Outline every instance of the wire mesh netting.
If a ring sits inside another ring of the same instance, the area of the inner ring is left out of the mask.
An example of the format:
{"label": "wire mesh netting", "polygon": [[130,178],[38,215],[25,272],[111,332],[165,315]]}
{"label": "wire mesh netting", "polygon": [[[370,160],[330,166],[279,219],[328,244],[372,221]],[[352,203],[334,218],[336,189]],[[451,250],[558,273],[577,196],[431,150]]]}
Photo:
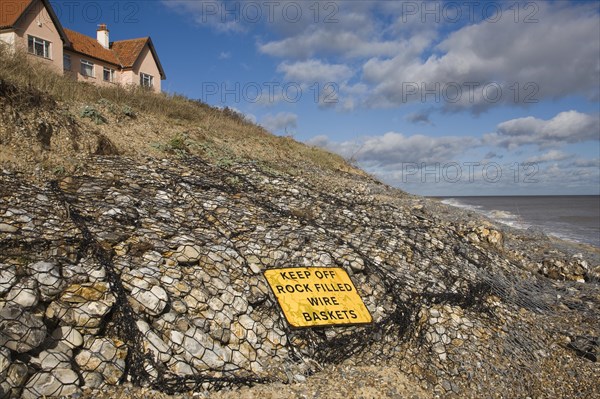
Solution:
{"label": "wire mesh netting", "polygon": [[[329,365],[351,360],[355,364],[370,364],[390,360],[432,392],[448,395],[487,394],[493,389],[542,396],[578,382],[577,393],[596,393],[600,297],[597,281],[579,282],[552,280],[530,271],[523,263],[506,255],[501,242],[480,236],[477,240],[460,226],[413,205],[412,199],[366,179],[344,176],[324,189],[299,176],[292,177],[252,163],[236,164],[226,170],[192,157],[182,160],[149,160],[141,165],[125,158],[100,157],[90,161],[88,173],[41,185],[7,172],[0,177],[0,397],[30,397],[71,395],[83,388],[96,389],[129,381],[168,393],[239,386],[276,381],[291,382]],[[290,329],[262,273],[266,269],[296,266],[344,267],[374,318],[371,325]]]}

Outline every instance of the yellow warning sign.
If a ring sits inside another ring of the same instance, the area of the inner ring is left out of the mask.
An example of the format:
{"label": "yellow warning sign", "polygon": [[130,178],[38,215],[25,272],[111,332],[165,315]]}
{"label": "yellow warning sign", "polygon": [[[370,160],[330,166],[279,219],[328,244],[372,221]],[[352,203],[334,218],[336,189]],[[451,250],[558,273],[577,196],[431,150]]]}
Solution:
{"label": "yellow warning sign", "polygon": [[345,270],[341,268],[311,267],[303,267],[301,268],[286,268],[265,270],[264,274],[280,305],[289,324],[294,327],[308,327],[330,325],[345,325],[371,323],[373,319]]}

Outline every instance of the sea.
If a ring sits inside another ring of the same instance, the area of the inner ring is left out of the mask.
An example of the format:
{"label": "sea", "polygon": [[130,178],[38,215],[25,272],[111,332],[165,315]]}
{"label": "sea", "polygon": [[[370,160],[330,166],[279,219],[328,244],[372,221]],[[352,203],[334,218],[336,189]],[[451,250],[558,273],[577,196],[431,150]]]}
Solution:
{"label": "sea", "polygon": [[533,227],[549,236],[553,236],[565,240],[580,243],[590,244],[600,248],[600,196],[457,196],[455,197],[436,197],[446,204],[482,214],[498,222],[520,229],[526,229]]}

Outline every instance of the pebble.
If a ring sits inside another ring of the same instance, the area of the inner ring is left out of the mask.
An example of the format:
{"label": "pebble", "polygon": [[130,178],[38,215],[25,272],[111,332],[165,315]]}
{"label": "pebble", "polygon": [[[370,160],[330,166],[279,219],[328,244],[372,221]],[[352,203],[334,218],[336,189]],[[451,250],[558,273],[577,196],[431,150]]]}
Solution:
{"label": "pebble", "polygon": [[[86,173],[63,180],[64,200],[47,186],[30,183],[15,174],[0,175],[0,184],[7,194],[0,199],[0,344],[0,389],[14,396],[25,386],[30,398],[53,392],[78,395],[83,385],[102,395],[109,385],[123,383],[129,360],[144,352],[151,385],[160,375],[173,382],[172,376],[263,377],[306,388],[312,377],[341,365],[330,357],[344,357],[344,344],[365,345],[364,352],[354,353],[345,362],[375,367],[390,354],[400,355],[397,369],[416,370],[411,376],[428,384],[431,392],[451,394],[467,386],[465,396],[483,397],[497,391],[514,398],[531,389],[531,397],[571,397],[575,387],[593,398],[593,357],[582,353],[597,349],[598,328],[589,321],[598,320],[598,294],[589,282],[600,269],[595,257],[579,249],[580,256],[550,248],[552,240],[528,241],[510,231],[447,209],[434,201],[415,199],[364,177],[345,175],[344,182],[315,170],[293,176],[277,172],[277,179],[257,166],[233,163],[235,186],[222,170],[190,160],[147,160],[142,166],[125,157],[95,157],[89,161]],[[302,266],[342,266],[349,274],[375,321],[389,323],[384,331],[353,326],[305,330],[291,329],[262,273],[268,268]],[[330,383],[357,388],[340,397],[385,395],[393,391],[363,391],[359,388],[384,387],[385,382],[349,376]],[[530,363],[532,371],[560,365],[547,374],[497,372]],[[557,345],[547,331],[571,332],[571,345]],[[406,326],[411,336],[399,336]],[[530,375],[540,383],[528,384]],[[64,202],[70,202],[70,217]]]}
{"label": "pebble", "polygon": [[19,353],[27,352],[39,346],[44,340],[46,336],[46,327],[41,318],[29,312],[20,306],[9,304],[0,309],[0,345]]}

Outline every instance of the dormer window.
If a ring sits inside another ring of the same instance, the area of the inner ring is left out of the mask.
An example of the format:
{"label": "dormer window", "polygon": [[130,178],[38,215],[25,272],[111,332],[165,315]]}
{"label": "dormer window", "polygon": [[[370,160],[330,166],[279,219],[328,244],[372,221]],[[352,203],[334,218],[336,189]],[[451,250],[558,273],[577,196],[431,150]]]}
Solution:
{"label": "dormer window", "polygon": [[50,59],[50,42],[46,40],[42,39],[29,35],[28,36],[28,52],[37,56],[45,58]]}

